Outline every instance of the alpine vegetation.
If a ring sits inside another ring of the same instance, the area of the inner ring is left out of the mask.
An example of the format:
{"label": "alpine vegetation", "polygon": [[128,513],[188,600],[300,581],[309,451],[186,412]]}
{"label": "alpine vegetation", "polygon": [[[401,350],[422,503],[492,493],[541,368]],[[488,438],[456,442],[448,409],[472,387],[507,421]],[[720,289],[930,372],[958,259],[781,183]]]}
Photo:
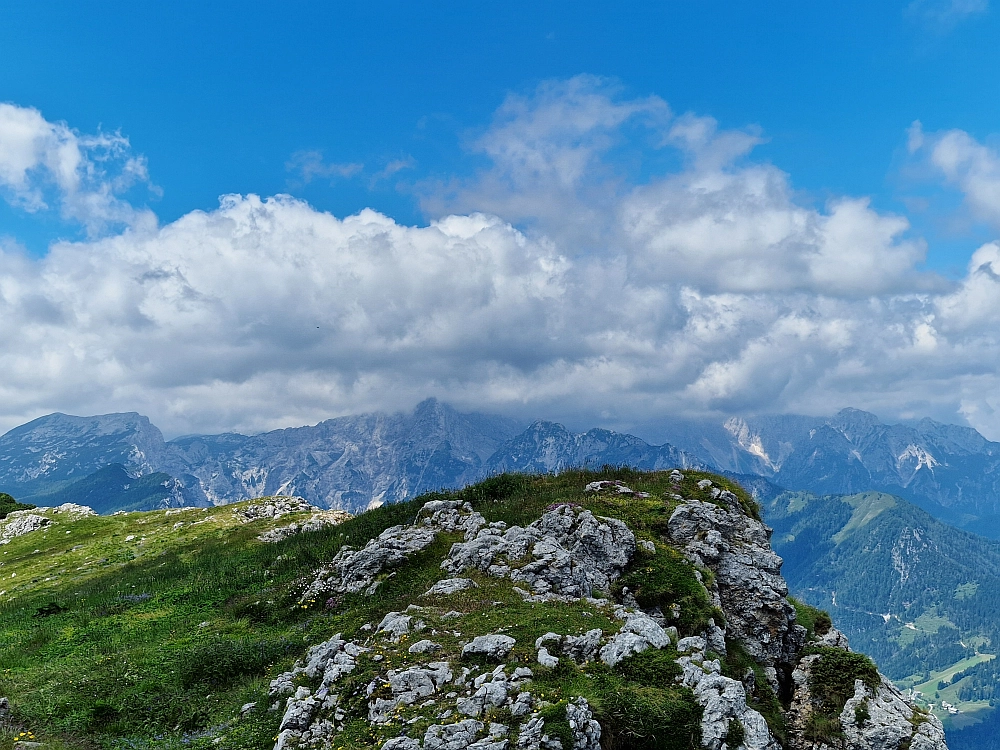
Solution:
{"label": "alpine vegetation", "polygon": [[[592,750],[630,747],[687,750],[946,750],[941,722],[903,696],[864,655],[853,652],[826,614],[791,600],[755,501],[738,486],[721,477],[696,471],[643,472],[609,468],[549,475],[500,475],[458,491],[439,492],[330,523],[311,523],[320,512],[285,498],[208,510],[160,511],[52,522],[14,540],[57,566],[70,551],[60,536],[88,535],[106,545],[130,528],[145,529],[144,549],[104,574],[37,583],[5,598],[0,614],[8,738],[22,731],[66,747],[321,748],[399,750]],[[224,514],[224,524],[197,531],[195,525]],[[170,541],[175,516],[188,535]],[[297,531],[274,535],[294,521]],[[59,681],[46,677],[55,662]]]}

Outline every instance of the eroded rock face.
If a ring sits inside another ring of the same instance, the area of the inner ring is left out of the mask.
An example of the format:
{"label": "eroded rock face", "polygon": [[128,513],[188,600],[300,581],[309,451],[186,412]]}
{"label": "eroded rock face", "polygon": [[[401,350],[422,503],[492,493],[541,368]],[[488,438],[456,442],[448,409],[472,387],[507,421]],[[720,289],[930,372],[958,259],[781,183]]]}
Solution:
{"label": "eroded rock face", "polygon": [[[554,668],[568,658],[586,672],[597,659],[613,669],[633,654],[676,646],[681,674],[676,681],[689,689],[702,710],[701,730],[703,750],[782,750],[761,714],[747,703],[761,689],[752,669],[740,680],[724,675],[718,656],[725,658],[728,640],[739,640],[763,668],[775,689],[785,688],[792,704],[786,715],[789,739],[785,750],[907,750],[947,750],[939,721],[918,711],[884,678],[874,691],[860,681],[839,717],[847,745],[832,749],[804,740],[812,706],[808,673],[818,655],[802,656],[806,630],[797,625],[780,572],[781,560],[770,550],[767,527],[746,515],[736,497],[704,481],[699,486],[720,504],[683,499],[669,520],[667,539],[697,565],[714,571],[710,598],[725,613],[725,622],[710,620],[702,634],[680,638],[659,610],[644,612],[626,592],[621,603],[591,597],[598,588],[609,592],[637,549],[636,535],[621,521],[599,517],[573,504],[556,505],[526,527],[487,522],[469,506],[448,500],[425,503],[412,525],[389,528],[359,551],[344,547],[314,581],[315,590],[348,593],[374,591],[384,574],[431,544],[438,533],[463,534],[464,540],[454,544],[440,567],[450,573],[421,595],[424,599],[359,630],[360,643],[337,637],[310,649],[306,658],[271,683],[272,710],[283,710],[276,750],[333,745],[360,700],[360,713],[382,735],[400,732],[382,744],[382,750],[599,750],[603,730],[585,698],[567,694],[566,716],[572,735],[571,748],[546,732],[550,694],[532,686],[533,670],[525,666],[523,649],[501,626],[494,632],[468,632],[462,612],[442,611],[495,586],[509,587],[534,606],[553,607],[555,602],[582,602],[586,615],[600,607],[621,624],[609,630],[532,633],[534,669]],[[602,483],[589,491],[636,497],[640,495],[621,483]],[[832,629],[815,645],[848,649],[845,637]],[[370,652],[361,662],[370,673],[337,686]],[[744,736],[739,748],[727,746],[735,727]],[[418,631],[428,635],[406,647],[402,642]],[[462,592],[462,596],[447,604],[439,599]],[[400,652],[407,654],[403,662],[389,660]],[[487,584],[482,573],[498,579]]]}
{"label": "eroded rock face", "polygon": [[787,691],[790,673],[805,642],[806,629],[796,623],[794,609],[787,599],[788,588],[780,572],[782,560],[769,546],[770,530],[762,523],[746,515],[734,494],[718,488],[710,488],[718,504],[685,498],[668,521],[669,538],[693,563],[711,569],[716,574],[711,593],[726,617],[728,635],[741,641],[752,656],[765,667],[775,687]]}
{"label": "eroded rock face", "polygon": [[678,681],[691,689],[703,710],[701,725],[703,746],[709,750],[737,750],[726,746],[725,741],[732,720],[737,720],[743,728],[745,733],[743,747],[747,750],[781,750],[781,746],[773,737],[762,715],[748,706],[745,686],[740,682],[722,675],[720,661],[706,659],[706,640],[701,637],[689,637],[680,640],[677,646],[680,656],[677,662],[682,667],[682,674]]}
{"label": "eroded rock face", "polygon": [[620,607],[616,609],[616,617],[624,621],[622,628],[600,651],[600,658],[606,664],[613,667],[629,656],[643,652],[650,648],[664,648],[670,644],[670,637],[666,630],[651,617],[643,612]]}
{"label": "eroded rock face", "polygon": [[0,539],[9,540],[41,529],[51,524],[51,520],[47,517],[24,511],[16,511],[8,515],[7,521],[0,529]]}
{"label": "eroded rock face", "polygon": [[[855,681],[853,696],[847,700],[839,716],[839,721],[844,737],[843,748],[834,748],[808,738],[806,732],[814,708],[810,688],[810,679],[813,667],[822,657],[817,654],[809,654],[801,659],[793,673],[794,693],[787,715],[789,750],[903,750],[907,748],[925,750],[947,750],[943,727],[939,719],[931,713],[920,710],[910,701],[885,677],[880,675],[878,685],[873,689],[859,679]],[[832,630],[822,640],[823,644],[848,650],[846,638],[838,631]]]}
{"label": "eroded rock face", "polygon": [[[635,536],[624,523],[616,519],[595,517],[591,512],[572,505],[563,505],[547,512],[537,521],[526,527],[492,524],[463,543],[455,544],[441,567],[455,575],[467,569],[478,569],[497,577],[505,577],[528,586],[529,595],[577,598],[590,597],[595,590],[606,590],[621,574],[636,550]],[[523,565],[523,560],[530,555],[530,561]]]}
{"label": "eroded rock face", "polygon": [[259,501],[240,506],[234,509],[233,515],[239,520],[246,522],[264,519],[275,519],[291,513],[321,510],[312,505],[303,498],[296,496],[272,496],[274,497],[263,498]]}
{"label": "eroded rock face", "polygon": [[430,501],[422,507],[415,525],[402,525],[389,528],[358,551],[345,545],[330,563],[317,571],[315,579],[302,596],[303,601],[331,594],[344,594],[361,592],[373,593],[380,583],[378,577],[384,571],[397,567],[408,558],[429,546],[440,531],[465,531],[467,536],[475,533],[485,522],[482,516],[474,511],[470,505],[454,501]]}
{"label": "eroded rock face", "polygon": [[338,525],[353,517],[349,512],[338,510],[317,510],[307,519],[300,523],[294,522],[286,526],[278,527],[265,532],[258,536],[259,540],[268,543],[276,543],[299,533],[317,531],[325,527]]}

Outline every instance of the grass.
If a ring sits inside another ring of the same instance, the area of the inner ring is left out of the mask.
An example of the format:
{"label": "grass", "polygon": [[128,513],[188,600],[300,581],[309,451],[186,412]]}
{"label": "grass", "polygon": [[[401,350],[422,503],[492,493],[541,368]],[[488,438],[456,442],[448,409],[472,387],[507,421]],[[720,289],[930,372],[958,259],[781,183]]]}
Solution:
{"label": "grass", "polygon": [[[487,520],[526,525],[554,504],[571,503],[627,522],[640,539],[655,542],[655,552],[637,554],[622,580],[643,604],[669,610],[679,603],[681,634],[698,632],[714,612],[692,566],[662,540],[678,493],[716,502],[697,482],[704,478],[733,491],[748,514],[758,515],[757,506],[745,492],[721,477],[688,471],[680,488],[671,484],[668,473],[606,468],[600,471],[568,471],[555,476],[502,475],[457,492],[432,493],[410,502],[384,506],[342,524],[267,545],[256,540],[261,531],[297,518],[241,523],[231,507],[70,519],[53,515],[51,527],[16,539],[0,551],[0,692],[13,700],[17,731],[32,731],[54,748],[120,750],[185,747],[247,750],[271,746],[281,713],[267,711],[266,682],[309,648],[338,632],[374,647],[338,686],[348,715],[367,714],[365,689],[373,674],[426,660],[406,651],[414,639],[429,637],[443,647],[434,657],[460,663],[462,646],[472,635],[503,631],[517,640],[512,659],[536,671],[530,690],[546,703],[546,732],[561,737],[566,733],[565,702],[577,695],[587,697],[605,731],[604,748],[667,748],[681,750],[698,747],[701,710],[690,691],[673,683],[677,668],[672,650],[642,654],[611,669],[599,662],[578,666],[565,657],[550,671],[535,662],[534,640],[543,633],[580,634],[597,627],[609,633],[620,628],[609,607],[586,602],[525,603],[507,581],[468,571],[479,586],[448,596],[423,597],[422,593],[443,576],[439,563],[460,534],[444,534],[397,570],[387,572],[373,595],[355,594],[328,601],[298,601],[313,572],[346,544],[358,548],[390,526],[412,522],[424,501],[445,498],[470,502]],[[402,709],[389,726],[374,729],[364,719],[349,721],[336,740],[344,750],[368,748],[403,730],[419,733],[431,722],[418,707]],[[371,638],[367,627],[413,603],[428,629],[394,644]],[[619,480],[651,497],[583,493],[585,484],[602,479]],[[0,750],[10,750],[14,734],[0,735]],[[258,706],[241,717],[239,707],[254,700]],[[444,619],[450,609],[462,616]],[[468,659],[465,666],[485,668]]]}
{"label": "grass", "polygon": [[788,599],[795,609],[797,623],[806,628],[810,639],[816,635],[822,636],[829,632],[832,627],[832,620],[829,613],[800,601],[789,595]]}
{"label": "grass", "polygon": [[874,663],[865,655],[831,647],[814,647],[808,650],[821,657],[813,663],[810,671],[809,686],[813,705],[805,735],[813,741],[834,744],[843,734],[839,716],[847,701],[855,694],[855,681],[860,679],[873,692],[880,683],[880,676]]}

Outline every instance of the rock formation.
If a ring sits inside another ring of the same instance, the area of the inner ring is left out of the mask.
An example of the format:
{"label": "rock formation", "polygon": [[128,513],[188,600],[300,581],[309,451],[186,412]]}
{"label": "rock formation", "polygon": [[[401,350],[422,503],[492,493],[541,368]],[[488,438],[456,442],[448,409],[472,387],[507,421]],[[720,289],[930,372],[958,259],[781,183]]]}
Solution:
{"label": "rock formation", "polygon": [[[275,749],[336,746],[338,735],[366,724],[381,750],[598,750],[604,732],[620,732],[608,705],[614,694],[593,705],[586,697],[609,683],[652,668],[671,678],[652,687],[670,691],[694,718],[698,746],[715,750],[946,750],[941,722],[911,703],[835,630],[813,634],[797,622],[766,527],[755,517],[747,499],[704,478],[693,488],[677,470],[668,477],[672,489],[659,498],[615,482],[597,482],[586,487],[593,497],[626,497],[646,508],[670,507],[669,517],[656,534],[571,502],[554,504],[527,526],[490,522],[467,501],[435,500],[424,504],[413,523],[389,528],[359,549],[343,547],[306,588],[303,601],[325,596],[370,595],[443,535],[454,541],[439,564],[445,575],[414,593],[415,604],[366,625],[351,639],[339,634],[311,648],[305,658],[270,683],[271,709],[283,712]],[[667,621],[686,622],[678,604],[644,610],[623,581],[659,554],[677,556],[715,615],[703,619],[700,633],[682,633]],[[504,610],[469,603],[507,590],[541,619],[549,609],[565,617],[598,618],[605,626],[572,632],[545,629],[524,640],[522,623],[504,622]]]}

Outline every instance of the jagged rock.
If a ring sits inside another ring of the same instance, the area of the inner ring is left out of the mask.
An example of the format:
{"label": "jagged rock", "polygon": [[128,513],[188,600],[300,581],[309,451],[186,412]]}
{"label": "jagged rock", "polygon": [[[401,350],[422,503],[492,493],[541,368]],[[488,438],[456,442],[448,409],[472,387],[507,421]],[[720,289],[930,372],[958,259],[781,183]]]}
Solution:
{"label": "jagged rock", "polygon": [[594,719],[593,714],[586,699],[579,697],[567,704],[566,711],[568,721],[574,737],[573,750],[600,750],[601,728],[599,722]]}
{"label": "jagged rock", "polygon": [[400,640],[402,635],[409,633],[413,617],[399,612],[388,612],[378,626],[376,632],[389,635],[395,643]]}
{"label": "jagged rock", "polygon": [[338,525],[353,517],[350,513],[340,510],[315,511],[310,518],[301,523],[293,523],[264,532],[258,536],[259,540],[268,543],[275,543],[300,533],[317,531],[326,527]]}
{"label": "jagged rock", "polygon": [[477,586],[473,580],[466,578],[457,577],[438,580],[423,596],[442,595],[449,595]]}
{"label": "jagged rock", "polygon": [[509,636],[501,634],[491,634],[475,637],[472,641],[464,646],[462,652],[463,656],[475,654],[483,655],[490,659],[497,660],[505,660],[515,645],[515,639]]}
{"label": "jagged rock", "polygon": [[275,519],[291,513],[321,510],[312,505],[303,498],[296,496],[275,496],[263,498],[256,502],[236,507],[233,514],[237,519],[246,522],[265,519]]}
{"label": "jagged rock", "polygon": [[615,634],[600,651],[600,659],[609,666],[614,666],[627,657],[651,648],[662,648],[670,644],[670,639],[667,633],[653,618],[641,611],[627,611],[623,608],[618,608],[615,615],[625,621],[619,633]]}
{"label": "jagged rock", "polygon": [[424,750],[465,750],[476,741],[476,737],[484,730],[484,723],[474,719],[468,719],[449,725],[431,725],[425,732],[423,746]]}
{"label": "jagged rock", "polygon": [[[453,546],[442,567],[455,575],[471,567],[498,577],[508,577],[512,580],[525,583],[535,595],[579,598],[591,596],[594,589],[607,589],[620,575],[636,550],[635,536],[625,524],[616,519],[595,517],[591,512],[569,505],[562,505],[545,513],[539,520],[525,528],[514,526],[507,529],[487,528],[480,530],[475,536]],[[530,554],[533,559],[515,568],[510,564],[522,560]]]}
{"label": "jagged rock", "polygon": [[406,737],[396,737],[388,740],[383,744],[381,750],[420,750],[420,742],[412,738]]}
{"label": "jagged rock", "polygon": [[775,688],[779,687],[779,672],[786,683],[805,640],[806,630],[795,622],[795,610],[787,600],[788,588],[780,573],[782,559],[770,549],[770,530],[763,524],[748,516],[740,506],[738,498],[728,491],[720,491],[715,499],[718,504],[686,499],[676,508],[668,522],[669,539],[695,564],[711,569],[715,575],[711,592],[716,604],[725,612],[728,634],[743,643],[749,654],[766,667]]}
{"label": "jagged rock", "polygon": [[39,508],[39,510],[48,510],[55,514],[67,514],[74,520],[85,517],[96,516],[97,514],[91,507],[73,503],[65,503],[58,506],[47,508]]}
{"label": "jagged rock", "polygon": [[544,734],[544,721],[536,713],[521,725],[516,745],[517,750],[562,750],[561,742]]}
{"label": "jagged rock", "polygon": [[[946,750],[944,731],[939,719],[931,713],[919,710],[884,676],[879,675],[879,685],[873,690],[861,680],[855,680],[854,693],[846,702],[839,716],[840,725],[844,735],[844,750],[900,750],[908,746],[912,750]],[[787,713],[789,733],[789,750],[805,750],[816,746],[806,736],[806,731],[813,708],[809,684],[812,667],[821,657],[815,654],[804,656],[793,673],[794,691],[792,702]],[[868,718],[859,724],[856,709],[863,707],[867,712]],[[846,638],[840,634],[832,639],[846,646]]]}
{"label": "jagged rock", "polygon": [[603,631],[599,629],[592,629],[579,636],[566,636],[562,642],[562,650],[564,654],[579,664],[593,660],[601,647]]}
{"label": "jagged rock", "polygon": [[[369,720],[374,724],[385,724],[391,720],[393,711],[400,705],[412,705],[421,699],[429,696],[441,689],[454,676],[447,661],[429,663],[424,667],[416,666],[401,670],[389,670],[383,684],[389,688],[392,694],[391,698],[373,697],[369,703]],[[369,684],[367,693],[370,699],[377,688],[379,679]]]}
{"label": "jagged rock", "polygon": [[48,517],[22,511],[16,511],[9,514],[6,522],[0,531],[0,538],[7,539],[13,539],[38,530],[50,525],[53,522]]}
{"label": "jagged rock", "polygon": [[[486,682],[479,686],[473,696],[459,700],[456,705],[456,709],[461,713],[468,716],[478,717],[491,707],[500,707],[506,703],[508,692],[512,688],[505,676],[501,673],[490,682]],[[505,679],[498,679],[501,675]]]}
{"label": "jagged rock", "polygon": [[[586,607],[612,607],[621,629],[608,635],[596,628],[579,635],[544,634],[535,641],[539,664],[557,667],[559,656],[583,665],[596,658],[613,667],[631,655],[676,644],[681,684],[690,689],[700,708],[703,750],[781,750],[760,713],[747,705],[747,696],[761,694],[753,667],[739,680],[725,676],[715,655],[726,656],[727,638],[745,644],[775,687],[795,688],[786,717],[789,740],[786,750],[835,750],[805,741],[803,727],[809,716],[808,669],[816,656],[801,657],[805,631],[796,624],[780,574],[780,559],[770,551],[767,527],[748,517],[735,496],[703,480],[701,488],[712,502],[682,500],[668,521],[666,540],[677,547],[697,566],[714,571],[709,597],[725,613],[725,629],[710,619],[703,633],[678,640],[677,627],[664,627],[674,608],[644,612],[626,589],[619,603],[587,598],[597,588],[609,591],[639,547],[634,535],[622,522],[598,517],[569,502],[551,506],[537,521],[524,527],[486,521],[467,504],[445,499],[425,504],[412,525],[392,528],[360,550],[343,549],[327,569],[325,582],[339,592],[374,590],[381,576],[420,549],[425,549],[440,531],[464,534],[440,566],[452,576],[436,582],[424,596],[448,595],[476,585],[459,574],[471,568],[508,581],[528,602],[587,601]],[[483,636],[469,631],[462,655],[480,654],[501,663],[490,671],[468,663],[456,679],[447,660],[374,673],[367,689],[368,721],[385,729],[433,719],[422,739],[399,735],[381,746],[393,750],[599,750],[602,731],[586,699],[570,694],[565,714],[573,734],[571,748],[545,733],[541,712],[547,695],[531,687],[531,669],[506,666],[516,642],[500,630]],[[291,671],[272,682],[272,696],[288,696],[276,750],[335,745],[336,732],[343,731],[352,700],[341,705],[332,685],[356,665],[362,647],[337,637],[312,649]],[[859,683],[840,716],[847,750],[918,750],[946,750],[938,720],[917,713],[885,679],[874,692]],[[363,631],[396,641],[424,627],[445,629],[441,621],[462,613],[438,614],[438,608],[410,605],[402,612],[389,612],[374,630],[369,623]],[[848,649],[845,637],[832,629],[815,642],[819,645]],[[443,647],[427,638],[409,647],[410,654],[429,653]],[[726,739],[738,724],[744,737],[740,748],[727,747]],[[592,488],[596,492],[623,494],[631,489],[617,484]],[[858,727],[862,703],[871,716]],[[305,673],[314,691],[298,687]],[[641,544],[646,553],[660,544]],[[371,664],[388,658],[380,652]],[[353,561],[363,569],[348,569]]]}
{"label": "jagged rock", "polygon": [[549,653],[547,649],[544,646],[538,649],[537,658],[538,663],[543,666],[549,668],[557,667],[559,659]]}
{"label": "jagged rock", "polygon": [[705,639],[700,637],[690,637],[681,640],[676,647],[682,655],[676,660],[683,672],[678,681],[691,689],[703,711],[701,723],[702,745],[708,750],[723,750],[731,721],[735,719],[743,726],[745,733],[743,747],[747,750],[781,750],[781,746],[771,734],[762,715],[747,706],[745,689],[743,683],[721,675],[721,664],[716,660],[706,661]]}
{"label": "jagged rock", "polygon": [[286,702],[286,710],[279,727],[279,731],[292,730],[301,731],[308,728],[311,719],[317,707],[317,700],[311,694],[309,688],[300,685],[294,696],[288,698]]}
{"label": "jagged rock", "polygon": [[303,601],[332,593],[356,593],[362,591],[372,594],[379,584],[377,578],[384,570],[396,567],[409,557],[429,546],[439,531],[466,531],[467,536],[475,533],[485,522],[482,516],[474,511],[470,505],[452,501],[430,501],[420,509],[416,526],[402,525],[388,528],[359,551],[347,546],[343,547],[329,564],[318,571],[313,582],[301,597]]}
{"label": "jagged rock", "polygon": [[845,650],[849,650],[849,643],[847,637],[840,631],[835,628],[831,628],[824,634],[817,638],[817,645],[838,648]]}
{"label": "jagged rock", "polygon": [[322,676],[317,694],[318,699],[324,698],[333,684],[343,676],[353,671],[356,666],[356,660],[359,655],[370,650],[353,642],[344,640],[339,633],[332,638],[309,649],[305,660],[296,661],[291,670],[278,676],[270,682],[269,695],[271,699],[296,692],[294,681],[302,674],[314,680]]}
{"label": "jagged rock", "polygon": [[477,530],[486,524],[482,515],[475,511],[470,504],[452,500],[439,500],[429,502],[424,504],[418,514],[417,524],[431,527],[439,530],[452,532],[464,531],[469,539],[474,536]]}
{"label": "jagged rock", "polygon": [[708,627],[705,633],[707,648],[720,656],[727,656],[727,649],[725,641],[725,631],[717,625],[713,619],[709,617]]}
{"label": "jagged rock", "polygon": [[441,645],[430,640],[425,639],[416,642],[408,648],[408,652],[412,654],[421,654],[436,651],[441,649]]}
{"label": "jagged rock", "polygon": [[588,483],[583,491],[596,493],[603,492],[609,492],[621,495],[631,495],[644,498],[650,497],[649,493],[643,492],[635,492],[619,480],[605,480]]}
{"label": "jagged rock", "polygon": [[371,541],[360,551],[347,546],[343,547],[329,564],[318,572],[314,581],[303,594],[303,599],[315,598],[328,593],[356,593],[362,591],[372,593],[379,583],[375,578],[386,569],[398,566],[410,556],[424,549],[433,542],[435,531],[427,527],[394,526],[388,529]]}
{"label": "jagged rock", "polygon": [[530,693],[520,691],[510,707],[511,715],[517,719],[528,715],[534,708],[535,702]]}

